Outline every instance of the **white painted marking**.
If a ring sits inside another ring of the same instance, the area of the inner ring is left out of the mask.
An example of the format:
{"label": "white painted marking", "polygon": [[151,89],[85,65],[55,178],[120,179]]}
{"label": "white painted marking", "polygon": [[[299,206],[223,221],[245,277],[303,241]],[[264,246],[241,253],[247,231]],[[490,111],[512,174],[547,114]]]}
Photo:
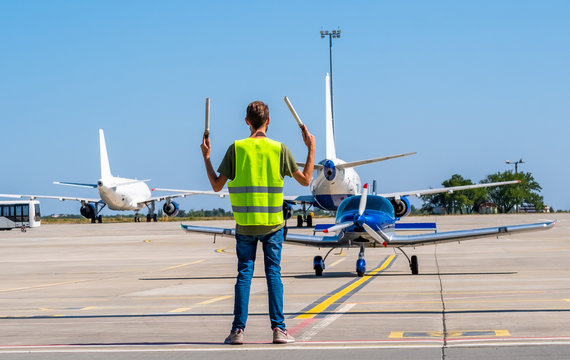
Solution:
{"label": "white painted marking", "polygon": [[[58,345],[58,348],[51,349],[40,346],[19,347],[19,350],[2,350],[9,348],[15,349],[15,346],[0,346],[0,354],[18,354],[41,353],[112,353],[181,352],[217,352],[221,351],[225,352],[236,351],[277,351],[300,350],[335,350],[358,349],[404,349],[437,348],[441,347],[442,341],[435,341],[431,343],[427,343],[424,341],[408,341],[404,343],[400,342],[386,341],[374,341],[364,344],[345,342],[320,342],[324,345],[318,345],[319,342],[309,342],[312,345],[304,344],[292,344],[284,346],[265,346],[257,347],[246,345],[241,347],[233,346],[220,346],[208,348],[184,348],[186,349],[168,347],[162,348],[142,348],[135,349],[128,345],[115,346],[98,349],[91,347]],[[546,339],[539,341],[520,341],[508,343],[502,342],[493,342],[473,344],[452,344],[448,343],[448,347],[489,347],[487,346],[499,347],[540,345],[545,346],[570,345],[570,341],[562,341],[552,342]]]}
{"label": "white painted marking", "polygon": [[349,311],[356,305],[354,302],[345,304],[334,314],[326,316],[323,320],[314,325],[310,330],[304,332],[302,337],[299,339],[302,341],[307,341],[313,337],[319,332],[331,324],[345,313]]}

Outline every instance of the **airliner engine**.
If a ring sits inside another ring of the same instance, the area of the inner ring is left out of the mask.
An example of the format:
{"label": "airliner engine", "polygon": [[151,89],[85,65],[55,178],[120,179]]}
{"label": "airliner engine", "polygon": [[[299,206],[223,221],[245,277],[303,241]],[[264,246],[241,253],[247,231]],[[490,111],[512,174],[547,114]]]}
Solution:
{"label": "airliner engine", "polygon": [[402,198],[398,200],[396,199],[392,199],[391,202],[394,208],[395,216],[395,217],[399,218],[404,217],[410,214],[411,210],[411,207],[409,201],[406,197]]}
{"label": "airliner engine", "polygon": [[90,203],[83,205],[80,210],[81,215],[85,217],[86,218],[91,219],[95,218],[96,210],[94,205]]}
{"label": "airliner engine", "polygon": [[179,204],[173,201],[169,201],[171,202],[168,202],[163,205],[163,209],[164,213],[170,217],[176,216],[179,212]]}

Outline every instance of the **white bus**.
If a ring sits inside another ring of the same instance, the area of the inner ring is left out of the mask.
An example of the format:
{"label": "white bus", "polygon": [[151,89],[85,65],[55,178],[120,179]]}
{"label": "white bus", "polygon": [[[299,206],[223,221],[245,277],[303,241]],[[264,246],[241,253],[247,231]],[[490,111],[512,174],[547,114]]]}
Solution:
{"label": "white bus", "polygon": [[23,231],[26,231],[26,228],[31,228],[40,226],[41,222],[40,203],[36,200],[23,200],[19,201],[0,201],[0,230],[10,230],[14,228],[19,228]]}

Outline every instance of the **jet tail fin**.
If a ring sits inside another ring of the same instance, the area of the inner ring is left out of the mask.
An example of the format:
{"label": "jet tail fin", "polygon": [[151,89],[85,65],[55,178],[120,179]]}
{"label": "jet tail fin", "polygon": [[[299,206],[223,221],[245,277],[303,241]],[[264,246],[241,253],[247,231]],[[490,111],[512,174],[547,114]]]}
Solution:
{"label": "jet tail fin", "polygon": [[326,138],[326,159],[336,159],[335,139],[334,132],[334,126],[332,114],[332,99],[329,74],[327,72],[326,77]]}
{"label": "jet tail fin", "polygon": [[111,174],[109,161],[108,156],[105,139],[103,130],[99,129],[100,154],[101,177],[102,179],[111,178],[112,176]]}

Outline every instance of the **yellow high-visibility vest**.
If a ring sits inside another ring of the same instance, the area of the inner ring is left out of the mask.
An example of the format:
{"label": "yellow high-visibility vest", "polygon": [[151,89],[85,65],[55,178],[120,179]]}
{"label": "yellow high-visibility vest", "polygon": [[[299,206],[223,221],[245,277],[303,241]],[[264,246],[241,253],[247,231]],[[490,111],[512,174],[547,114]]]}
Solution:
{"label": "yellow high-visibility vest", "polygon": [[283,182],[280,169],[281,143],[267,138],[247,138],[242,140],[235,141],[236,169],[234,179],[228,183],[228,187],[234,218],[237,224],[242,226],[257,225],[271,226],[280,224],[284,221],[282,209],[283,201]]}

